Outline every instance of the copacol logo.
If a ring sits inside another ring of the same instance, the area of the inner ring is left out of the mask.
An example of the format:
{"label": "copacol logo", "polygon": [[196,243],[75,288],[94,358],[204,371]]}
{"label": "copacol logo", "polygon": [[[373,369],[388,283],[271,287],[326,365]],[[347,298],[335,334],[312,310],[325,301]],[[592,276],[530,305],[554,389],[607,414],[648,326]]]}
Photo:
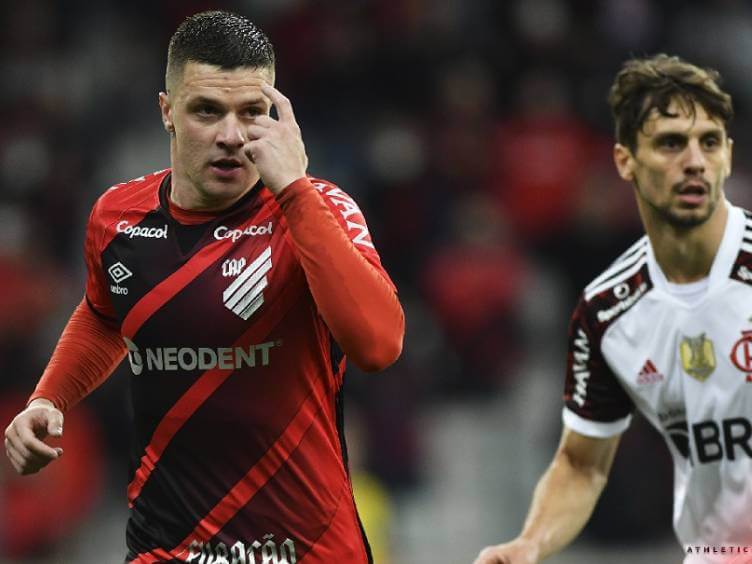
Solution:
{"label": "copacol logo", "polygon": [[216,228],[213,234],[216,240],[231,239],[234,243],[244,236],[252,236],[271,235],[273,227],[271,221],[269,221],[265,224],[261,225],[253,225],[249,226],[244,229],[231,229],[223,225]]}
{"label": "copacol logo", "polygon": [[122,220],[116,226],[116,231],[119,233],[123,233],[131,239],[135,237],[141,238],[160,239],[167,239],[168,227],[167,223],[160,227],[133,226],[126,220]]}

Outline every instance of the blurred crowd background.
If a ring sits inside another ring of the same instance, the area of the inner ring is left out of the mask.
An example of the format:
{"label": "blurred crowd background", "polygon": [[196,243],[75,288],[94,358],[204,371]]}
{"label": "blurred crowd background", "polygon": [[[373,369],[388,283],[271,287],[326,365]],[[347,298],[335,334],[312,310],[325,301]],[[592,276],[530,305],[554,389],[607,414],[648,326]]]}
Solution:
{"label": "blurred crowd background", "polygon": [[[734,171],[726,193],[735,204],[752,207],[750,180],[752,81],[752,5],[744,0],[148,0],[2,0],[0,11],[0,418],[3,429],[29,396],[69,315],[83,293],[82,243],[86,218],[95,198],[110,185],[168,166],[168,138],[158,117],[157,94],[162,88],[168,39],[183,17],[205,9],[231,9],[251,18],[266,31],[278,51],[277,85],[293,102],[310,158],[310,173],[336,182],[360,203],[385,266],[398,286],[407,317],[407,334],[402,359],[380,376],[349,371],[346,409],[357,497],[380,564],[470,563],[481,547],[513,537],[521,526],[533,487],[553,455],[560,431],[567,321],[581,288],[642,233],[630,186],[619,181],[611,161],[612,129],[605,95],[622,62],[629,56],[668,52],[720,70],[736,104]],[[33,478],[17,478],[4,457],[0,463],[0,562],[93,564],[123,561],[126,512],[129,371],[122,365],[105,385],[67,415],[64,458]],[[672,467],[663,440],[638,417],[624,438],[608,488],[581,540],[553,562],[679,562],[683,555],[671,532]]]}

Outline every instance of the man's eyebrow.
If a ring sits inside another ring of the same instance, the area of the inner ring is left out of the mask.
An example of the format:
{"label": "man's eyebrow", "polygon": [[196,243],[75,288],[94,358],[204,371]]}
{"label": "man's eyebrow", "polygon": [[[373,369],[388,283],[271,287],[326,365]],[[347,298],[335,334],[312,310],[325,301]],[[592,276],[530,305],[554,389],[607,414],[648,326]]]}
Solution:
{"label": "man's eyebrow", "polygon": [[264,106],[268,100],[261,96],[259,96],[257,97],[242,101],[242,105],[259,105]]}
{"label": "man's eyebrow", "polygon": [[[659,138],[669,136],[673,136],[685,138],[688,137],[687,131],[683,129],[676,129],[670,128],[657,132],[653,133],[652,137]],[[716,135],[722,136],[724,132],[724,129],[720,127],[711,127],[697,132],[699,136]]]}
{"label": "man's eyebrow", "polygon": [[221,101],[213,98],[202,95],[197,95],[194,97],[190,97],[188,101],[191,104],[207,104],[211,105],[222,106],[223,104]]}
{"label": "man's eyebrow", "polygon": [[[196,104],[209,104],[224,107],[226,103],[219,99],[214,98],[200,94],[199,94],[194,97],[189,98],[188,103],[193,105]],[[266,107],[266,100],[262,97],[259,97],[241,101],[239,105],[246,107],[253,106]]]}
{"label": "man's eyebrow", "polygon": [[711,134],[715,134],[721,136],[723,135],[725,131],[723,128],[718,127],[716,128],[711,128],[702,132],[701,135],[704,136]]}

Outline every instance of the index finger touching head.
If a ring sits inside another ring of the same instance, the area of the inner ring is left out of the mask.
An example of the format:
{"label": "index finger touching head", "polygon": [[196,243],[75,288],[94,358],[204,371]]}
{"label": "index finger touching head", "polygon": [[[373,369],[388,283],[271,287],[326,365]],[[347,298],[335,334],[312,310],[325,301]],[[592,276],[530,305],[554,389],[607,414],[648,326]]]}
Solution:
{"label": "index finger touching head", "polygon": [[264,84],[262,87],[262,92],[269,97],[272,103],[277,109],[280,121],[296,121],[290,100],[285,96],[276,88],[269,84]]}

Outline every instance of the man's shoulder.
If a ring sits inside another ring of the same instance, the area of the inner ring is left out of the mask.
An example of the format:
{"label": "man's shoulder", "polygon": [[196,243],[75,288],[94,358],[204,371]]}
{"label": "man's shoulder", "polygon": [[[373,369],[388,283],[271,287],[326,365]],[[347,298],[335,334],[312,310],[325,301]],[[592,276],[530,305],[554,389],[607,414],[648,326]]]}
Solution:
{"label": "man's shoulder", "polygon": [[581,297],[580,307],[585,311],[591,322],[599,325],[602,332],[619,317],[634,307],[647,293],[653,286],[649,273],[648,264],[649,241],[647,236],[643,236],[623,253],[607,268],[591,281],[585,288]]}
{"label": "man's shoulder", "polygon": [[308,179],[315,189],[320,193],[330,198],[339,196],[340,197],[344,197],[352,199],[348,193],[332,181],[310,175],[308,175]]}
{"label": "man's shoulder", "polygon": [[117,231],[113,226],[119,223],[126,225],[135,225],[149,213],[159,207],[159,187],[163,179],[169,174],[170,170],[166,169],[112,186],[98,197],[92,208],[87,226],[87,237],[91,237],[100,247],[104,247],[114,236]]}
{"label": "man's shoulder", "polygon": [[316,190],[354,244],[366,252],[371,253],[374,263],[379,262],[366,220],[359,206],[352,196],[330,181],[308,175],[308,179]]}
{"label": "man's shoulder", "polygon": [[138,205],[151,205],[158,203],[160,186],[165,177],[170,173],[170,169],[165,169],[130,180],[116,184],[110,187],[98,197],[96,206],[101,212],[110,211],[122,211]]}
{"label": "man's shoulder", "polygon": [[748,285],[752,285],[752,212],[743,208],[739,208],[742,212],[744,216],[744,229],[741,244],[733,265],[731,269],[730,278]]}

